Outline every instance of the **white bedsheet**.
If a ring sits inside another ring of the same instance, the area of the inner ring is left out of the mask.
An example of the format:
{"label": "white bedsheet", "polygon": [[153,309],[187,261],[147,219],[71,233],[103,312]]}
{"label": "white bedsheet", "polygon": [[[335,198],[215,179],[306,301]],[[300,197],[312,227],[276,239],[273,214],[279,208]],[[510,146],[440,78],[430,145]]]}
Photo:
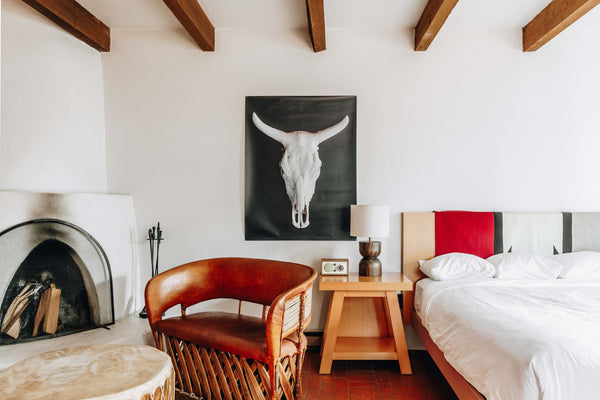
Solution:
{"label": "white bedsheet", "polygon": [[490,279],[483,281],[424,281],[417,293],[418,313],[432,339],[444,354],[449,363],[489,400],[533,399],[554,400],[572,400],[600,399],[600,282],[579,282],[563,280],[531,281]]}

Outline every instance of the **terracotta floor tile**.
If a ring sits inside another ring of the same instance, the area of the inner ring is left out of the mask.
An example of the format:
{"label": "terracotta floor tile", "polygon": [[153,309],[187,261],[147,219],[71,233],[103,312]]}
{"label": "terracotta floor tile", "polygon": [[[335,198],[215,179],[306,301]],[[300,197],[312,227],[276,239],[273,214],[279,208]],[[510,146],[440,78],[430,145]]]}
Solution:
{"label": "terracotta floor tile", "polygon": [[424,351],[411,351],[410,356],[413,375],[400,375],[398,363],[394,361],[334,361],[332,367],[332,373],[328,375],[318,375],[320,364],[320,356],[318,351],[307,351],[303,371],[304,400],[390,400],[394,399],[427,400],[457,400],[456,396],[428,354]]}
{"label": "terracotta floor tile", "polygon": [[386,395],[388,394],[393,395],[393,393],[392,388],[390,384],[377,384],[377,388],[378,392],[380,395],[381,396],[385,394]]}
{"label": "terracotta floor tile", "polygon": [[350,395],[348,391],[344,392],[336,392],[335,397],[336,400],[348,400],[350,399]]}
{"label": "terracotta floor tile", "polygon": [[320,383],[318,382],[307,382],[303,380],[302,384],[304,389],[307,390],[319,390],[320,388]]}
{"label": "terracotta floor tile", "polygon": [[377,390],[377,386],[376,382],[372,381],[348,381],[348,385],[351,389],[354,388],[366,388],[370,389]]}
{"label": "terracotta floor tile", "polygon": [[335,392],[335,388],[333,384],[327,385],[329,384],[322,384],[320,390],[320,395],[333,395]]}
{"label": "terracotta floor tile", "polygon": [[378,400],[379,396],[376,390],[371,390],[364,388],[350,388],[350,399],[355,400],[353,399],[368,400]]}
{"label": "terracotta floor tile", "polygon": [[382,374],[376,373],[375,376],[375,381],[378,383],[389,383],[390,381],[390,376],[386,374]]}

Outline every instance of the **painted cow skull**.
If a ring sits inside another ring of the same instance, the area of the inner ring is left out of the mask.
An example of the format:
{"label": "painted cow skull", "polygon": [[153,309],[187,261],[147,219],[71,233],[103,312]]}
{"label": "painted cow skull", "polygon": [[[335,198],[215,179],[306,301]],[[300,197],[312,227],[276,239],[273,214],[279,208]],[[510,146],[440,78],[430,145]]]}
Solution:
{"label": "painted cow skull", "polygon": [[318,147],[320,143],[332,137],[343,130],[350,120],[347,115],[339,123],[315,133],[302,131],[285,132],[267,125],[253,112],[252,118],[255,125],[260,131],[283,145],[284,153],[280,163],[281,175],[285,183],[286,191],[292,206],[292,225],[297,228],[305,228],[309,226],[309,204],[314,194],[316,182],[319,176],[322,163],[318,155]]}

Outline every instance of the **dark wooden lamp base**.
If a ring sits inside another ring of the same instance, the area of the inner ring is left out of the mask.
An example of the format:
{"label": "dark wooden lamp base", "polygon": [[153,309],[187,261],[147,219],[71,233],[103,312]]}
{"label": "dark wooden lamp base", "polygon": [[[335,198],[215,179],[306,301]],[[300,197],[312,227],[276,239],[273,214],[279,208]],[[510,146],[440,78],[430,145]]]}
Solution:
{"label": "dark wooden lamp base", "polygon": [[377,257],[381,251],[381,242],[377,241],[371,241],[367,242],[359,242],[359,252],[363,257],[359,264],[359,276],[372,277],[380,277],[382,274],[382,265],[381,261]]}

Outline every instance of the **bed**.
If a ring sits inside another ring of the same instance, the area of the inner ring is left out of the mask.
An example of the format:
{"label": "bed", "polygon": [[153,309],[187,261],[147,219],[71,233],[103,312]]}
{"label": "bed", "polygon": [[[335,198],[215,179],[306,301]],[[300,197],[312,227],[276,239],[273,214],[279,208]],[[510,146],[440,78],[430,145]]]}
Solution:
{"label": "bed", "polygon": [[414,291],[403,293],[403,317],[405,324],[412,324],[426,348],[460,399],[544,399],[596,399],[600,392],[600,281],[556,279],[552,280],[495,279],[434,281],[421,274],[418,261],[456,251],[486,257],[497,253],[528,251],[547,255],[584,250],[600,250],[600,219],[597,214],[559,213],[489,213],[443,212],[439,213],[404,213],[402,217],[402,272],[417,284]]}

